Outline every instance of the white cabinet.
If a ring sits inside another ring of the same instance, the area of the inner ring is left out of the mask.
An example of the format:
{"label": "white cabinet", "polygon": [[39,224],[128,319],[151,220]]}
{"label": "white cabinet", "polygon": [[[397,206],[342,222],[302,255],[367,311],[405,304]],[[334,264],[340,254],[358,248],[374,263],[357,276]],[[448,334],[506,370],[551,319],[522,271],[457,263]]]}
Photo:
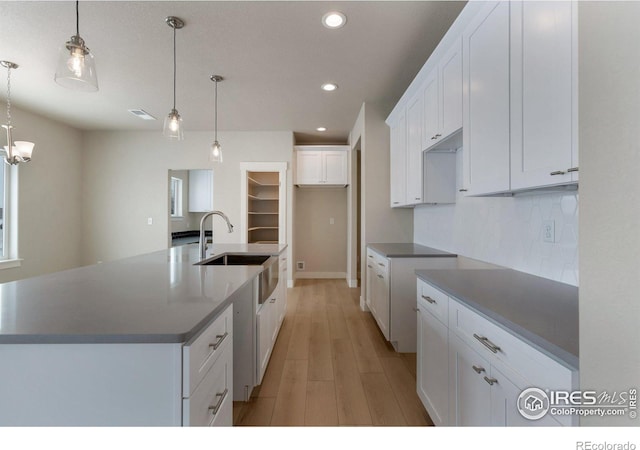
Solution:
{"label": "white cabinet", "polygon": [[[449,376],[448,331],[447,321],[442,321],[433,314],[432,306],[440,304],[440,299],[436,300],[430,297],[418,295],[417,307],[417,375],[416,373],[418,395],[435,425],[440,426],[447,425],[449,420],[448,389]],[[447,297],[443,296],[443,310],[447,312]],[[420,290],[420,281],[417,289]]]}
{"label": "white cabinet", "polygon": [[422,133],[422,98],[417,96],[406,113],[400,114],[390,128],[390,191],[391,207],[405,207],[425,203],[434,204],[455,202],[455,153],[447,152],[423,152],[421,139]]}
{"label": "white cabinet", "polygon": [[510,47],[509,39],[510,27],[510,2],[488,2],[471,22],[463,34],[463,62],[464,84],[463,119],[464,164],[463,168],[464,174],[463,187],[469,195],[487,194],[508,191],[510,187],[510,156],[509,152],[510,136]]}
{"label": "white cabinet", "polygon": [[406,200],[407,204],[415,204],[422,203],[423,199],[423,184],[422,161],[423,157],[422,150],[422,112],[423,106],[422,97],[418,94],[409,104],[407,109],[407,187]]}
{"label": "white cabinet", "polygon": [[347,186],[349,177],[348,168],[349,146],[296,146],[296,184],[300,186]]}
{"label": "white cabinet", "polygon": [[422,269],[455,269],[457,260],[455,255],[440,257],[394,257],[388,258],[368,247],[367,252],[367,271],[365,300],[381,331],[397,352],[416,352],[417,335],[416,312],[416,293],[415,270]]}
{"label": "white cabinet", "polygon": [[472,310],[461,302],[422,280],[417,281],[418,332],[416,389],[420,399],[436,425],[469,426],[542,426],[577,425],[577,417],[547,415],[538,420],[532,421],[524,418],[517,409],[517,400],[523,390],[529,387],[537,387],[544,390],[561,390],[570,392],[578,388],[578,370],[568,368]]}
{"label": "white cabinet", "polygon": [[485,195],[576,183],[578,178],[577,111],[577,19],[576,2],[567,1],[549,2],[524,1],[520,2],[489,2],[471,22],[463,34],[464,109],[463,113],[464,161],[464,188],[468,195]]}
{"label": "white cabinet", "polygon": [[576,3],[568,1],[547,2],[526,1],[511,3],[511,189],[516,190],[576,182],[578,173],[577,146],[577,63],[576,56],[577,36]]}
{"label": "white cabinet", "polygon": [[278,284],[275,289],[270,298],[257,307],[256,321],[257,333],[256,369],[257,371],[256,376],[257,384],[261,384],[264,374],[269,362],[286,310],[287,297],[286,284],[287,260],[286,256],[280,256],[279,266]]}
{"label": "white cabinet", "polygon": [[213,170],[189,170],[189,193],[188,197],[189,203],[188,208],[189,212],[207,212],[213,210]]}
{"label": "white cabinet", "polygon": [[407,164],[406,135],[406,115],[402,112],[395,123],[391,125],[390,130],[390,193],[391,207],[405,206],[407,204],[406,200],[407,186],[406,182]]}
{"label": "white cabinet", "polygon": [[[437,67],[427,76],[423,90],[424,102],[423,149],[439,148],[449,138],[462,127],[463,78],[462,73],[462,42],[459,38],[442,57]],[[456,150],[462,143],[458,140],[444,147]]]}
{"label": "white cabinet", "polygon": [[183,426],[232,426],[233,370],[233,305],[230,305],[221,315],[198,336],[183,346],[183,379],[182,422]]}

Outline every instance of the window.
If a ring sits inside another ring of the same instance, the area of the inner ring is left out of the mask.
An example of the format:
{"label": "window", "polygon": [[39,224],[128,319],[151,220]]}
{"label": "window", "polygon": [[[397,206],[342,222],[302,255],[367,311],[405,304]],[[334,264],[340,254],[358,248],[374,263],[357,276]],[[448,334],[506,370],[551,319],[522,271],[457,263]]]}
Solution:
{"label": "window", "polygon": [[182,217],[183,213],[182,203],[183,193],[183,180],[175,177],[171,177],[170,192],[170,213],[171,217]]}

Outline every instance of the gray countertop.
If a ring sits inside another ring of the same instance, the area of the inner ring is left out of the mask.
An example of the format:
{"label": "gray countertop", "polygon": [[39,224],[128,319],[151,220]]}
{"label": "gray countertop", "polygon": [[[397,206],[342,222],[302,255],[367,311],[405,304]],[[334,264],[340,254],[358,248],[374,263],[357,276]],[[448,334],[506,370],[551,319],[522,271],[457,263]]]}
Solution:
{"label": "gray countertop", "polygon": [[578,326],[578,288],[573,286],[561,283],[509,269],[495,269],[493,270],[422,270],[416,271],[418,278],[436,287],[466,305],[486,318],[569,368],[578,370],[579,345]]}
{"label": "gray countertop", "polygon": [[456,257],[457,255],[440,250],[412,243],[372,243],[367,245],[367,247],[379,254],[387,258],[400,257],[404,258],[413,257]]}
{"label": "gray countertop", "polygon": [[[199,259],[197,243],[110,262],[77,268],[0,285],[0,344],[47,343],[175,343],[187,341],[219,314],[232,302],[232,295],[256,277],[263,269],[259,266],[210,266],[194,265]],[[217,244],[210,248],[207,257],[228,253],[243,253],[267,255],[276,255],[284,251],[287,245],[235,244]]]}

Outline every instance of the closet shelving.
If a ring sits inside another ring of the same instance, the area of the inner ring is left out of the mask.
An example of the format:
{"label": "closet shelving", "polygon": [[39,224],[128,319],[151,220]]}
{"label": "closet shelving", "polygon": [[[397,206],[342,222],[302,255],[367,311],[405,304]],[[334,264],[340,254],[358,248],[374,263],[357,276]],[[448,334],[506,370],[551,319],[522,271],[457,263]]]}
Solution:
{"label": "closet shelving", "polygon": [[263,243],[274,244],[278,243],[279,237],[279,176],[278,172],[249,172],[247,177],[248,187],[247,193],[249,209],[248,207],[247,229],[248,237],[247,242],[252,243]]}

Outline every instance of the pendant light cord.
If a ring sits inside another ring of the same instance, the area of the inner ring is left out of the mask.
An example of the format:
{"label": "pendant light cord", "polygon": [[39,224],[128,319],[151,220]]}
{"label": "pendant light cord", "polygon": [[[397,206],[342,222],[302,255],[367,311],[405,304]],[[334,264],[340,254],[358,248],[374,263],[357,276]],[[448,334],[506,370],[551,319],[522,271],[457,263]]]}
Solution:
{"label": "pendant light cord", "polygon": [[173,27],[172,25],[173,31],[173,108],[175,111],[176,101],[176,29],[175,24]]}
{"label": "pendant light cord", "polygon": [[11,124],[11,76],[10,78],[11,72],[11,66],[7,67],[7,124],[10,128]]}
{"label": "pendant light cord", "polygon": [[215,134],[214,139],[217,143],[217,134],[218,122],[217,101],[217,97],[218,95],[217,90],[218,82],[216,78],[215,85],[215,98],[214,105],[215,103],[214,110],[214,116]]}
{"label": "pendant light cord", "polygon": [[79,0],[77,0],[76,3],[76,36],[80,36],[79,29]]}

